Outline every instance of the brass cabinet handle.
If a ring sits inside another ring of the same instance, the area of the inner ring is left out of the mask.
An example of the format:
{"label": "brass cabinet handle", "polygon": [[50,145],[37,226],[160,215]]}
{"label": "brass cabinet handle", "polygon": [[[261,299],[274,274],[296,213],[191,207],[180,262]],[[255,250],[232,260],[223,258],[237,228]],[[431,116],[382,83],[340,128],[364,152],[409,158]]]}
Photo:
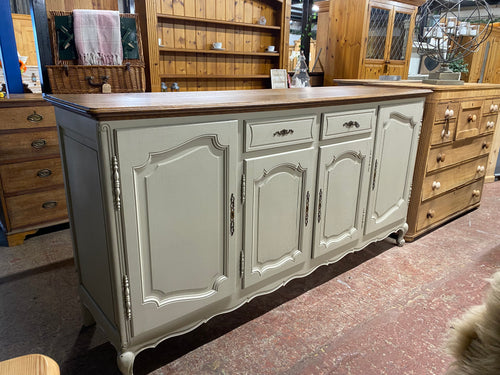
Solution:
{"label": "brass cabinet handle", "polygon": [[273,132],[273,136],[284,136],[295,133],[293,129],[283,129],[279,131],[276,131],[274,134]]}
{"label": "brass cabinet handle", "polygon": [[428,219],[433,218],[435,215],[435,210],[431,209],[429,211],[428,209],[427,215],[426,215]]}
{"label": "brass cabinet handle", "polygon": [[307,191],[306,196],[305,217],[305,226],[309,225],[308,224],[309,218],[309,211],[310,195],[309,191]]}
{"label": "brass cabinet handle", "polygon": [[47,143],[48,142],[44,139],[37,139],[32,141],[31,146],[36,149],[41,149],[45,147],[46,147]]}
{"label": "brass cabinet handle", "polygon": [[55,201],[47,201],[42,204],[42,208],[45,209],[51,209],[56,207],[57,206],[57,202]]}
{"label": "brass cabinet handle", "polygon": [[37,112],[35,111],[32,112],[34,113],[27,116],[27,120],[31,122],[41,122],[43,120],[43,116],[39,114],[35,113]]}
{"label": "brass cabinet handle", "polygon": [[446,155],[443,153],[439,153],[437,156],[436,160],[438,161],[436,162],[444,162],[445,160]]}
{"label": "brass cabinet handle", "polygon": [[361,127],[360,126],[360,124],[356,121],[348,121],[350,122],[345,122],[343,125],[344,127],[349,128],[353,127],[353,126],[357,128]]}
{"label": "brass cabinet handle", "polygon": [[52,173],[53,172],[49,169],[42,169],[38,171],[37,174],[38,177],[43,178],[49,177]]}

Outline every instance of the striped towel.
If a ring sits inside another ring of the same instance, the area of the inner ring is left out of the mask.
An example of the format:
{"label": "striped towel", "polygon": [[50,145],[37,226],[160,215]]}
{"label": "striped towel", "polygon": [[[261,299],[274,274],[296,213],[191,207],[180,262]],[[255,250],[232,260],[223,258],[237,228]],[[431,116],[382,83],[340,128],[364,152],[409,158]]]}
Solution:
{"label": "striped towel", "polygon": [[123,58],[120,30],[120,20],[118,11],[89,10],[85,9],[74,9],[73,15],[75,43],[80,65],[121,65]]}

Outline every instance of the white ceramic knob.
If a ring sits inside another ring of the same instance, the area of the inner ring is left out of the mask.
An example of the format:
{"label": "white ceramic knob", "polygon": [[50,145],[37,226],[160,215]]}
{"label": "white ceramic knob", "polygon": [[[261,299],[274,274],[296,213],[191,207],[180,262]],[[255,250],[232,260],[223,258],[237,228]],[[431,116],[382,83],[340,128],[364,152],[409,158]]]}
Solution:
{"label": "white ceramic knob", "polygon": [[432,185],[432,189],[435,190],[441,189],[440,188],[441,185],[440,182],[436,181],[433,181]]}
{"label": "white ceramic knob", "polygon": [[445,133],[445,129],[443,129],[441,133],[441,137],[442,139],[447,138],[451,137],[450,136],[450,131],[446,132]]}
{"label": "white ceramic knob", "polygon": [[444,115],[445,117],[446,118],[451,116],[450,111],[451,110],[447,108],[445,111]]}
{"label": "white ceramic knob", "polygon": [[490,106],[490,112],[494,112],[495,110],[495,106],[496,105],[492,104]]}
{"label": "white ceramic knob", "polygon": [[499,108],[497,104],[495,105],[494,106],[494,111],[498,111],[498,107]]}
{"label": "white ceramic knob", "polygon": [[477,119],[477,116],[475,115],[472,116],[472,120],[474,123]]}
{"label": "white ceramic knob", "polygon": [[477,168],[477,172],[479,173],[484,172],[485,168],[484,166],[478,166]]}

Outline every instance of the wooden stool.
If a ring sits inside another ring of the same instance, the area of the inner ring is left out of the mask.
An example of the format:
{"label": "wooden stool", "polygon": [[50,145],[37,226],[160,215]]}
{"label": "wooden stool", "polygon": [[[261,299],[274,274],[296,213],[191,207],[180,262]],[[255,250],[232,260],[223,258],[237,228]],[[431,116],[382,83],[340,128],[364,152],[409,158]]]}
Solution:
{"label": "wooden stool", "polygon": [[30,354],[0,362],[0,375],[60,375],[59,366],[54,360],[46,356],[39,354]]}

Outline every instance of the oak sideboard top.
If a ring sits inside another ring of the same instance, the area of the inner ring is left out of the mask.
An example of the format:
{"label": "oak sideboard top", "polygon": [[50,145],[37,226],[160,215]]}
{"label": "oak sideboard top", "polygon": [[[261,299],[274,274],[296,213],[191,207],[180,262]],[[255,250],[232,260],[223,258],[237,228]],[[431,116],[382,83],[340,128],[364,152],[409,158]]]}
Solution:
{"label": "oak sideboard top", "polygon": [[327,87],[314,87],[302,89],[276,89],[217,91],[178,92],[164,93],[94,94],[82,94],[46,95],[45,99],[54,105],[99,120],[113,120],[137,118],[166,117],[231,113],[236,112],[250,112],[266,110],[275,110],[349,104],[407,98],[423,96],[432,92],[431,90],[415,88],[405,88],[358,86],[329,86]]}

